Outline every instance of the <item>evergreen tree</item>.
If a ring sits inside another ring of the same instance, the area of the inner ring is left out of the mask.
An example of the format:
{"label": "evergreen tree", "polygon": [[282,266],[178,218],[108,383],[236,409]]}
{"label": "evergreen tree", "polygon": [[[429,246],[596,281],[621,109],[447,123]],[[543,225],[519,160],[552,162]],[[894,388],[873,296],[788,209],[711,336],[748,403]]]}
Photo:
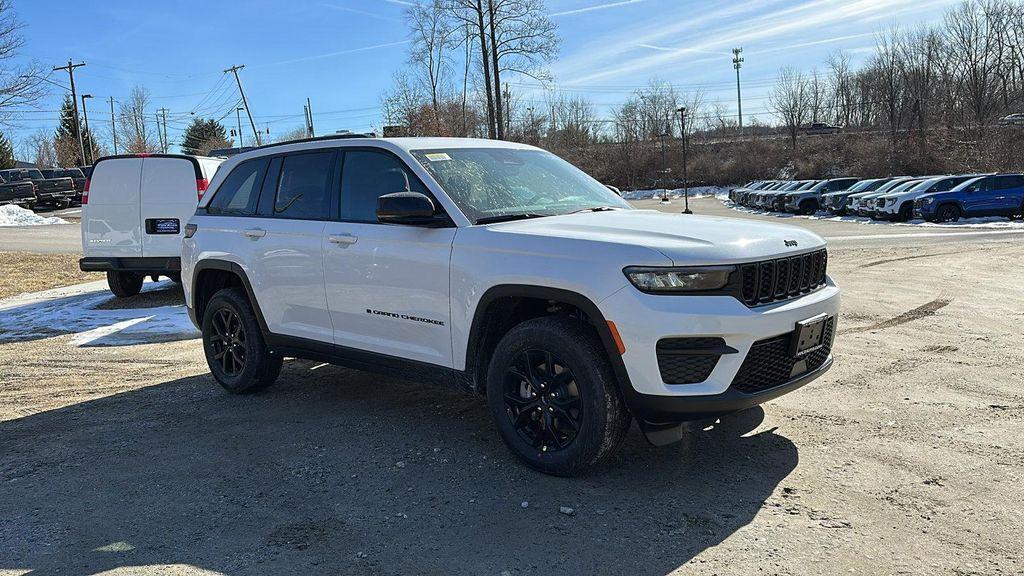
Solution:
{"label": "evergreen tree", "polygon": [[196,116],[184,132],[181,148],[183,153],[193,155],[207,155],[211,149],[233,147],[233,141],[227,139],[226,129],[221,123],[213,119],[205,120]]}
{"label": "evergreen tree", "polygon": [[60,122],[54,136],[54,142],[57,154],[57,162],[62,167],[75,167],[93,163],[91,151],[99,152],[99,146],[94,137],[79,118],[85,155],[85,160],[82,157],[76,130],[74,109],[74,105],[70,95],[66,95],[65,99],[62,105],[60,115]]}
{"label": "evergreen tree", "polygon": [[0,131],[0,169],[9,169],[14,168],[16,163],[12,144],[5,134]]}

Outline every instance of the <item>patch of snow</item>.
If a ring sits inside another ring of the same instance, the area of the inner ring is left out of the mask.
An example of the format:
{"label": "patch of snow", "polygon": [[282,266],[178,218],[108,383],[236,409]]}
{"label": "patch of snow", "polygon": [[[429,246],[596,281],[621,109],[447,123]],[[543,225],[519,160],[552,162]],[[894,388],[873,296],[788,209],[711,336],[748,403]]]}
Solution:
{"label": "patch of snow", "polygon": [[[716,186],[698,186],[689,188],[688,196],[692,199],[713,196],[719,197],[723,194],[727,195],[730,187]],[[665,195],[666,189],[646,189],[644,190],[622,191],[622,197],[627,200],[660,199]],[[684,189],[681,188],[667,190],[669,198],[680,198],[684,196]]]}
{"label": "patch of snow", "polygon": [[[0,343],[38,339],[68,334],[72,334],[71,345],[83,347],[117,346],[175,341],[196,338],[201,336],[189,319],[184,303],[150,308],[98,309],[99,305],[114,298],[104,280],[33,293],[24,294],[0,300]],[[147,282],[142,289],[144,294],[174,287],[170,281],[156,282]]]}
{"label": "patch of snow", "polygon": [[30,210],[11,204],[0,206],[0,226],[21,226],[44,225],[67,224],[67,221],[58,217],[46,217],[36,214]]}
{"label": "patch of snow", "polygon": [[800,215],[789,213],[772,212],[748,208],[734,203],[726,197],[717,196],[725,205],[739,212],[771,216],[782,219],[793,218],[828,221],[857,223],[864,225],[879,225],[901,227],[916,227],[938,229],[963,228],[1024,230],[1024,220],[1013,220],[997,216],[991,217],[961,218],[958,222],[942,223],[935,223],[922,220],[913,220],[906,222],[893,222],[882,220],[874,220],[869,217],[855,216],[840,216],[822,213],[811,215]]}

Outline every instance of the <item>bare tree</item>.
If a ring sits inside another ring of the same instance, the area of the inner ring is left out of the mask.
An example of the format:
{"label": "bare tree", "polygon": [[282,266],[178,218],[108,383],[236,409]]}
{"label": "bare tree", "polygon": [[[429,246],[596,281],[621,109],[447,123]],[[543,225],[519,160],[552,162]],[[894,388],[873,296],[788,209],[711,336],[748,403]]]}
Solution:
{"label": "bare tree", "polygon": [[461,28],[454,25],[450,12],[446,10],[441,0],[434,0],[429,3],[415,4],[406,10],[406,19],[412,31],[412,43],[410,51],[410,61],[421,74],[430,95],[432,108],[436,114],[439,109],[443,93],[448,89],[448,75],[450,71],[451,50],[455,47],[454,35]]}
{"label": "bare tree", "polygon": [[154,152],[160,147],[153,140],[154,135],[150,130],[146,122],[148,116],[146,112],[150,105],[150,98],[148,90],[138,85],[133,88],[129,97],[125,102],[121,103],[118,116],[119,132],[119,137],[124,144],[125,151],[129,153],[143,153]]}
{"label": "bare tree", "polygon": [[807,119],[809,108],[809,92],[807,79],[799,72],[790,67],[786,67],[780,70],[779,78],[775,87],[769,95],[769,106],[780,117],[791,140],[791,147],[795,150],[798,132]]}
{"label": "bare tree", "polygon": [[21,143],[20,150],[20,154],[25,158],[31,159],[34,164],[40,168],[44,168],[57,166],[57,151],[51,135],[47,129],[41,129],[28,137]]}
{"label": "bare tree", "polygon": [[494,139],[497,135],[496,128],[495,105],[491,69],[490,49],[488,39],[487,12],[484,0],[444,0],[444,5],[456,19],[463,22],[479,42],[481,57],[482,83],[485,89],[488,124],[487,131],[488,137]]}
{"label": "bare tree", "polygon": [[37,64],[19,65],[13,63],[24,43],[22,32],[23,25],[14,12],[10,0],[0,0],[0,123],[7,124],[11,114],[8,110],[35,104],[46,92],[43,86],[42,68]]}

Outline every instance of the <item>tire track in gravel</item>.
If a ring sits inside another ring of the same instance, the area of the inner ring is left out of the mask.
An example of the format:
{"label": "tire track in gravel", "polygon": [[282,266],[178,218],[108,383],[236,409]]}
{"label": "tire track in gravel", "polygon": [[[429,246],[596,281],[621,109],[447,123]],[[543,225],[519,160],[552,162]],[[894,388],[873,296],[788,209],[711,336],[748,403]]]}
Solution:
{"label": "tire track in gravel", "polygon": [[865,332],[889,328],[907,323],[934,315],[937,311],[949,305],[954,300],[951,298],[937,298],[927,303],[892,318],[866,326],[841,329],[838,333],[841,335]]}

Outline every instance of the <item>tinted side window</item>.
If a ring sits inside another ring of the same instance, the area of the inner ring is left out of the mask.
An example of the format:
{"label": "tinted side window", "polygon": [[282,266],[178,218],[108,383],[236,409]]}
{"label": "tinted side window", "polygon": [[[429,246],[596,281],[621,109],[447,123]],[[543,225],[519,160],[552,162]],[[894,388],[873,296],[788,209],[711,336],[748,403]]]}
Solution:
{"label": "tinted side window", "polygon": [[1022,186],[1022,178],[1018,176],[1001,176],[993,179],[994,181],[993,189],[998,190],[1003,190],[1016,188]]}
{"label": "tinted side window", "polygon": [[216,192],[207,209],[208,214],[250,215],[254,214],[267,163],[263,158],[239,164],[226,178]]}
{"label": "tinted side window", "polygon": [[341,220],[376,223],[377,200],[380,196],[396,192],[409,191],[426,193],[425,189],[402,161],[386,153],[361,150],[345,152],[342,177]]}
{"label": "tinted side window", "polygon": [[331,207],[333,172],[335,154],[332,150],[324,152],[298,153],[284,156],[274,206],[274,216],[279,217],[297,219],[326,219],[331,217]]}

